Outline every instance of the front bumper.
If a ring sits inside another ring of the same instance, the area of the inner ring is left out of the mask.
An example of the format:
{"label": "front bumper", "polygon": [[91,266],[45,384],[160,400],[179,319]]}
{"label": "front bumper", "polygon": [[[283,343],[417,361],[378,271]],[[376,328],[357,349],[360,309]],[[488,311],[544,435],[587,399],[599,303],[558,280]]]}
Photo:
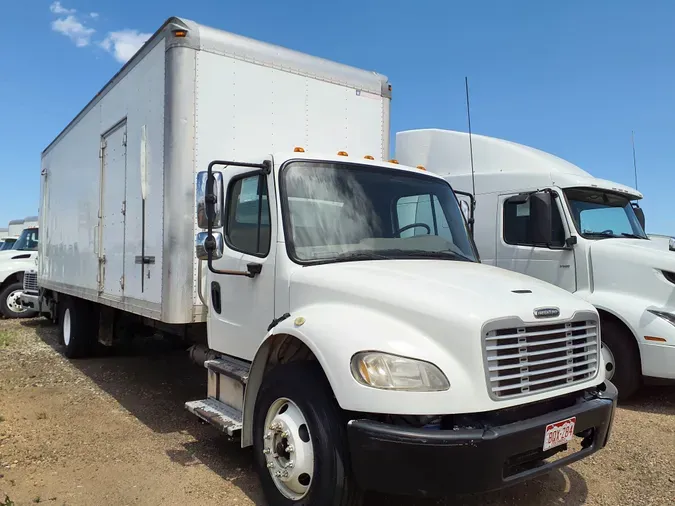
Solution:
{"label": "front bumper", "polygon": [[[405,495],[436,497],[452,494],[481,492],[502,488],[545,473],[579,460],[603,448],[608,441],[616,405],[617,391],[612,383],[606,382],[604,391],[581,392],[571,406],[503,425],[479,429],[462,427],[449,430],[435,430],[410,428],[363,419],[351,420],[348,425],[348,435],[353,470],[357,481],[363,489]],[[545,454],[542,450],[546,425],[576,416],[575,434],[584,436],[583,449],[549,462],[543,460],[551,456],[551,452]]]}
{"label": "front bumper", "polygon": [[34,310],[38,309],[39,300],[39,296],[38,292],[30,291],[24,291],[19,295],[20,302],[23,307],[27,309]]}
{"label": "front bumper", "polygon": [[666,344],[648,343],[641,343],[640,350],[643,375],[648,377],[662,379],[675,380],[675,346]]}

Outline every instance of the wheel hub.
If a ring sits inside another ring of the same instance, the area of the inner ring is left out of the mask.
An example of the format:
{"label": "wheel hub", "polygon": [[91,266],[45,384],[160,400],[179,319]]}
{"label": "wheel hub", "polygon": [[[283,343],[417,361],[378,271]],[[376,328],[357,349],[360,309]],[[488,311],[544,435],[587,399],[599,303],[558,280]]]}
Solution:
{"label": "wheel hub", "polygon": [[263,450],[268,470],[276,487],[286,497],[292,500],[298,500],[302,498],[308,493],[314,472],[314,453],[308,426],[305,418],[302,412],[294,402],[285,398],[280,398],[270,406],[265,420]]}
{"label": "wheel hub", "polygon": [[21,305],[20,300],[21,290],[15,290],[8,295],[6,302],[7,306],[12,312],[17,313],[22,313],[27,310]]}
{"label": "wheel hub", "polygon": [[615,358],[611,350],[607,345],[603,343],[601,347],[602,356],[605,364],[605,373],[607,381],[611,381],[615,373],[616,366],[615,362]]}

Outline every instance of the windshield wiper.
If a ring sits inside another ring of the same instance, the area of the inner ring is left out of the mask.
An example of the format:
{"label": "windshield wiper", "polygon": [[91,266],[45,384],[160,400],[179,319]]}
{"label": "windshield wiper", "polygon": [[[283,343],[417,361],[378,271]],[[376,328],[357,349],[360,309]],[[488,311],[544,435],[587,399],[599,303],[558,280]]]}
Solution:
{"label": "windshield wiper", "polygon": [[621,233],[621,234],[623,237],[641,239],[645,239],[645,237],[629,233]]}
{"label": "windshield wiper", "polygon": [[325,261],[330,262],[359,261],[357,260],[386,260],[390,259],[390,257],[368,251],[353,251],[351,252],[347,252],[340,254],[333,258],[326,258]]}
{"label": "windshield wiper", "polygon": [[390,258],[429,258],[446,259],[466,261],[473,262],[474,260],[462,254],[449,250],[433,251],[421,250],[390,249],[392,250],[382,250],[378,252]]}

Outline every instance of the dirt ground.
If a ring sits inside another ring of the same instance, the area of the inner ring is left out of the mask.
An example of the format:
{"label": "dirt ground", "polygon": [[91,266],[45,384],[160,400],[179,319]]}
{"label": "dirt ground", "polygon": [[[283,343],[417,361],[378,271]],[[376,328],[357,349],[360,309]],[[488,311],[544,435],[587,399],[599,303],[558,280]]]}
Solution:
{"label": "dirt ground", "polygon": [[[204,369],[190,363],[186,354],[162,341],[143,341],[123,355],[111,353],[92,359],[71,362],[62,357],[56,336],[58,329],[45,320],[0,321],[0,506],[43,503],[60,505],[200,505],[211,502],[227,505],[265,505],[253,470],[251,449],[243,449],[208,425],[204,425],[182,408],[185,401],[204,397],[206,390]],[[646,387],[637,399],[619,409],[609,447],[590,458],[535,480],[496,493],[450,498],[438,501],[371,496],[368,505],[425,506],[448,504],[481,506],[500,505],[675,505],[675,387]]]}

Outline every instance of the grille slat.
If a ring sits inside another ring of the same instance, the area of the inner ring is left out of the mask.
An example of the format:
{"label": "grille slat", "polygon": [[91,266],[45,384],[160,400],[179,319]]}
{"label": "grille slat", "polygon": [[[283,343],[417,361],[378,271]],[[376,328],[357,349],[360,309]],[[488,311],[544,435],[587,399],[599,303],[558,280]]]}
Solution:
{"label": "grille slat", "polygon": [[599,362],[599,331],[597,322],[592,320],[582,320],[573,322],[554,324],[543,324],[514,328],[498,329],[487,332],[484,337],[483,346],[487,367],[487,378],[492,396],[501,399],[530,395],[540,392],[586,381],[596,375]]}
{"label": "grille slat", "polygon": [[23,282],[23,289],[26,290],[37,291],[38,289],[37,276],[36,272],[28,271],[24,273]]}
{"label": "grille slat", "polygon": [[[509,338],[518,338],[523,334],[517,333],[514,334],[505,334],[486,338],[486,342],[487,341],[499,340]],[[536,336],[550,335],[552,332],[549,330],[545,330],[541,331],[529,332],[526,334],[531,337]],[[596,329],[596,325],[584,325],[586,326],[574,327],[574,331],[581,330]],[[565,331],[569,327],[566,327],[559,332]]]}

